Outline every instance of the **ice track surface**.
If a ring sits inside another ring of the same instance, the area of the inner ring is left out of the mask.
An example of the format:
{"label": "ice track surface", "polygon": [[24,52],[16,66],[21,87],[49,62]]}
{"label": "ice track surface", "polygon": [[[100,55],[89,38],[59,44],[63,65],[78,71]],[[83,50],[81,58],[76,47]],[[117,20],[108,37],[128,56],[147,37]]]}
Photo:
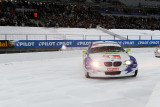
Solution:
{"label": "ice track surface", "polygon": [[81,50],[69,51],[31,53],[4,54],[0,54],[0,107],[159,107],[159,104],[154,101],[160,101],[160,99],[155,92],[159,90],[160,72],[160,58],[155,58],[153,52],[155,48],[133,48],[130,54],[136,57],[139,65],[139,72],[136,78],[131,77],[127,78],[100,79],[86,79],[84,75],[82,61],[82,54]]}

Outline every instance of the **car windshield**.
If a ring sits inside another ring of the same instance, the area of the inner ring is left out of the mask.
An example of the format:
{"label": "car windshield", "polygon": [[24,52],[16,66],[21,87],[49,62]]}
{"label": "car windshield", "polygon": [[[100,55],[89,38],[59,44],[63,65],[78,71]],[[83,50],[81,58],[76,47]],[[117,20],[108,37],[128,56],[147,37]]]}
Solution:
{"label": "car windshield", "polygon": [[103,47],[99,47],[91,48],[91,53],[95,53],[106,52],[122,52],[120,51],[124,52],[124,49],[122,47],[112,46],[107,46]]}

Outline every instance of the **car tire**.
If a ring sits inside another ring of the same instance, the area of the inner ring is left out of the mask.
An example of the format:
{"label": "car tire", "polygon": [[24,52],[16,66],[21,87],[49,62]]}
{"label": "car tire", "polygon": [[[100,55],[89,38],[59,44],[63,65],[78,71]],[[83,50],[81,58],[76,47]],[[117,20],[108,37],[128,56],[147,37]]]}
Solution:
{"label": "car tire", "polygon": [[138,73],[138,70],[136,70],[134,75],[130,77],[136,77]]}
{"label": "car tire", "polygon": [[89,74],[90,73],[86,71],[85,73],[85,77],[88,78],[90,78]]}

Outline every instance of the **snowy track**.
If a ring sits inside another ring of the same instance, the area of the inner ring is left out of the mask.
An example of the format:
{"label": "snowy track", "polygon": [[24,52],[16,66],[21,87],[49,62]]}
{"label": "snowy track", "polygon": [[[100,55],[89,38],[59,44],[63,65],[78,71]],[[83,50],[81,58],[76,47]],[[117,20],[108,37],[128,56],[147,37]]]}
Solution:
{"label": "snowy track", "polygon": [[[139,66],[139,72],[136,78],[96,79],[86,79],[84,76],[81,51],[75,51],[53,52],[32,53],[10,54],[0,54],[0,107],[147,107],[154,107],[152,101],[154,98],[155,92],[154,94],[155,86],[157,91],[157,85],[160,80],[160,70],[159,72],[160,64],[160,58],[155,58],[153,52],[154,48],[138,48],[136,49],[132,49],[131,55],[135,56],[138,62]],[[160,98],[156,96],[156,99]]]}

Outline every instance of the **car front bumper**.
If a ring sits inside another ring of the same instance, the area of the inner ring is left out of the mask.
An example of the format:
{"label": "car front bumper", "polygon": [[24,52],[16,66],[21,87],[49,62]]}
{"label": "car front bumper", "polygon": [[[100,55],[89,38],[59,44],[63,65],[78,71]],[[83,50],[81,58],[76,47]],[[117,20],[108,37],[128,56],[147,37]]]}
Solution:
{"label": "car front bumper", "polygon": [[131,72],[125,71],[124,70],[120,71],[97,71],[89,70],[85,72],[89,72],[89,76],[92,77],[119,77],[132,76],[134,75],[136,70],[139,70],[136,68],[134,68]]}

